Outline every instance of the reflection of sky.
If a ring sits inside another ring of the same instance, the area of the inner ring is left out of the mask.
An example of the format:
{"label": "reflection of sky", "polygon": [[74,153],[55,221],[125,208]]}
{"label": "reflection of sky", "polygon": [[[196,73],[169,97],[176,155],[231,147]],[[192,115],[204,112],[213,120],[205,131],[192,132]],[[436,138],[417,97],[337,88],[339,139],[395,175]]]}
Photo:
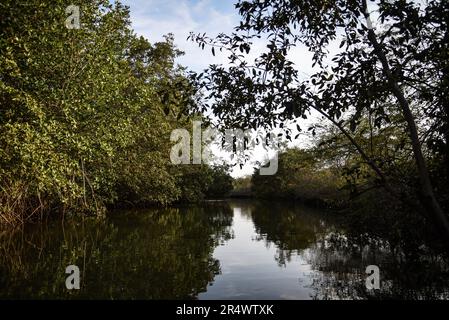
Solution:
{"label": "reflection of sky", "polygon": [[214,257],[220,261],[222,274],[215,277],[213,284],[208,287],[208,291],[199,295],[199,299],[310,299],[311,291],[308,287],[311,283],[310,276],[314,273],[311,268],[300,255],[293,254],[291,261],[280,267],[275,259],[276,249],[275,245],[266,246],[265,241],[256,241],[257,236],[251,217],[251,212],[243,212],[241,207],[234,207],[233,230],[235,237],[229,241],[223,246],[219,246],[214,253]]}

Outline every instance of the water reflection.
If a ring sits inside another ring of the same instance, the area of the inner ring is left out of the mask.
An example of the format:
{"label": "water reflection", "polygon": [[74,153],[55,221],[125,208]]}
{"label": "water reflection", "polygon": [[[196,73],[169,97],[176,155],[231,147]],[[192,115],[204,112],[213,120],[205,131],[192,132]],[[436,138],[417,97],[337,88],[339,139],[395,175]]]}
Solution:
{"label": "water reflection", "polygon": [[[388,239],[352,229],[338,222],[328,213],[288,204],[244,201],[240,202],[216,202],[179,208],[140,210],[117,212],[103,221],[90,220],[48,223],[13,231],[0,231],[0,299],[55,298],[128,299],[271,299],[422,298],[448,298],[449,276],[447,261],[423,248],[418,252],[402,247]],[[381,272],[381,290],[369,291],[365,288],[365,267],[371,264],[379,265]],[[65,266],[77,264],[81,270],[81,290],[68,291],[65,287]]]}
{"label": "water reflection", "polygon": [[[219,247],[215,250],[214,257],[221,261],[221,274],[216,276],[214,283],[207,291],[200,294],[198,298],[205,299],[311,299],[311,288],[314,271],[304,258],[298,251],[305,248],[314,241],[316,234],[312,232],[303,232],[319,228],[319,220],[315,219],[307,220],[309,215],[303,212],[293,217],[286,206],[277,207],[244,202],[242,203],[231,203],[234,212],[233,231],[235,237],[224,246]],[[287,248],[288,244],[283,240],[289,240],[301,246],[291,250]],[[294,225],[300,225],[300,229],[295,229]]]}
{"label": "water reflection", "polygon": [[[91,298],[114,299],[186,299],[195,298],[220,271],[220,262],[212,256],[214,247],[231,237],[229,226],[232,221],[232,211],[225,205],[142,211],[120,212],[103,222],[87,221],[67,224],[55,223],[39,226],[33,230],[16,231],[12,234],[3,233],[0,242],[0,298]],[[68,291],[65,287],[65,266],[75,263],[81,270],[81,290]]]}
{"label": "water reflection", "polygon": [[[252,207],[252,217],[259,239],[265,242],[267,246],[274,244],[276,248],[275,260],[281,265],[288,263],[295,257],[305,261],[314,272],[307,273],[309,278],[301,281],[310,281],[310,298],[317,299],[449,299],[449,263],[442,255],[434,253],[424,246],[415,249],[407,243],[403,244],[398,243],[395,234],[390,239],[388,230],[378,231],[374,226],[370,232],[351,227],[355,224],[336,220],[334,216],[328,213],[289,204],[276,204],[263,203]],[[365,270],[368,265],[378,265],[381,271],[381,290],[367,290],[365,283],[366,277]]]}
{"label": "water reflection", "polygon": [[[399,246],[392,246],[390,240],[371,237],[367,237],[367,234],[357,235],[338,232],[331,232],[314,244],[308,259],[314,269],[321,271],[314,276],[313,285],[315,292],[313,296],[316,299],[449,299],[449,266],[446,258],[422,248],[411,249],[407,251]],[[366,275],[364,271],[368,265],[377,265],[380,269],[381,283],[380,290],[367,290],[365,284]]]}

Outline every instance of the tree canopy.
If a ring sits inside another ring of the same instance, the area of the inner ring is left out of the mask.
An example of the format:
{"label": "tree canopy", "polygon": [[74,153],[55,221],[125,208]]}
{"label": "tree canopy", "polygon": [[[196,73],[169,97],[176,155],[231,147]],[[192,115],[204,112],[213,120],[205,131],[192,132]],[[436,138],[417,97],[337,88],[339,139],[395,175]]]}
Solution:
{"label": "tree canopy", "polygon": [[185,74],[185,69],[174,62],[181,53],[175,46],[171,35],[166,36],[165,41],[153,44],[142,37],[138,37],[130,27],[129,9],[118,2],[112,4],[108,1],[82,1],[78,3],[81,12],[80,29],[65,27],[67,5],[65,1],[8,1],[0,3],[2,38],[0,42],[0,216],[3,222],[21,221],[45,210],[65,211],[69,210],[102,213],[106,206],[118,203],[148,203],[168,204],[183,198],[186,193],[194,194],[188,199],[194,201],[205,195],[208,179],[202,184],[191,184],[185,177],[196,172],[207,174],[199,165],[189,168],[174,168],[170,162],[170,133],[175,128],[191,126],[189,117],[184,116],[196,99],[196,90]]}
{"label": "tree canopy", "polygon": [[[286,121],[308,118],[313,110],[334,125],[352,145],[370,169],[378,184],[386,188],[395,198],[404,198],[401,186],[392,181],[384,161],[358,143],[354,137],[356,130],[368,119],[371,132],[380,131],[394,122],[405,130],[407,137],[398,148],[411,151],[408,159],[416,164],[409,175],[414,177],[413,186],[421,201],[413,203],[444,235],[449,236],[449,221],[446,213],[447,203],[440,205],[447,193],[447,187],[435,194],[434,182],[429,171],[429,163],[437,163],[444,176],[440,181],[447,181],[448,145],[448,111],[446,94],[448,75],[448,30],[449,4],[443,0],[431,0],[424,3],[417,1],[354,0],[320,1],[297,1],[293,0],[261,1],[238,1],[236,6],[241,18],[239,24],[231,34],[221,34],[214,38],[201,34],[191,34],[190,38],[203,48],[211,47],[213,55],[219,50],[228,53],[229,66],[213,65],[202,74],[192,76],[205,90],[211,103],[201,108],[210,108],[226,125],[253,128],[262,126],[269,129],[276,127],[284,128],[286,137],[291,140],[293,136],[292,128],[284,125]],[[292,48],[304,45],[313,55],[312,63],[317,71],[305,79],[300,72],[301,68],[291,61]],[[265,40],[265,51],[259,54],[253,62],[247,58],[253,48],[254,42]],[[338,43],[340,51],[330,53],[329,46]],[[316,128],[312,125],[309,129],[313,134]],[[413,202],[415,195],[407,199]],[[299,122],[297,129],[302,130]]]}

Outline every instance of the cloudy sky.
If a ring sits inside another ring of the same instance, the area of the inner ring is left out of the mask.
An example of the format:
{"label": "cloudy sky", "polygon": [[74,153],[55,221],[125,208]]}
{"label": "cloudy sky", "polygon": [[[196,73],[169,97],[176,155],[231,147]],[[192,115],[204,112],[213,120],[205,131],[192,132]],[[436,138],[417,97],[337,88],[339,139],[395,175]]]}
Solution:
{"label": "cloudy sky", "polygon": [[[199,71],[205,68],[212,63],[226,63],[226,57],[218,52],[216,58],[209,52],[203,52],[195,43],[186,40],[190,32],[201,33],[205,32],[210,36],[216,36],[219,32],[230,33],[239,22],[239,16],[234,7],[235,0],[124,0],[124,3],[130,7],[133,27],[137,33],[144,36],[152,42],[163,40],[163,34],[174,33],[176,45],[185,52],[185,56],[178,60],[180,64],[187,66],[192,70]],[[291,51],[290,59],[297,64],[303,75],[311,74],[312,70],[310,61],[312,55],[303,47],[299,47]],[[259,43],[255,43],[253,52],[257,55],[257,49],[263,50],[265,44],[262,39]]]}
{"label": "cloudy sky", "polygon": [[[234,7],[235,0],[125,0],[124,3],[130,7],[132,25],[137,34],[142,35],[152,42],[162,41],[164,35],[170,33],[174,34],[176,46],[185,52],[184,56],[178,59],[178,63],[192,70],[199,72],[206,68],[211,64],[226,64],[226,56],[219,53],[214,57],[209,50],[202,51],[195,43],[186,40],[190,32],[201,33],[205,32],[210,36],[215,36],[221,32],[230,33],[239,22],[239,16]],[[306,76],[313,73],[310,53],[303,47],[298,47],[291,51],[289,58],[294,62],[302,75]],[[232,176],[240,176],[253,173],[253,163],[248,163],[243,169],[235,168]],[[261,40],[254,43],[252,54],[257,55],[264,50],[266,44]],[[260,148],[254,154],[252,161],[263,161],[268,155]],[[296,141],[295,145],[301,145],[304,141]]]}
{"label": "cloudy sky", "polygon": [[212,36],[216,35],[220,32],[227,32],[232,31],[233,27],[238,24],[238,16],[233,4],[235,0],[127,0],[123,2],[130,7],[133,27],[137,33],[144,36],[152,42],[163,40],[163,35],[170,33],[174,34],[176,44],[187,54],[178,60],[180,64],[187,66],[195,71],[199,71],[205,68],[211,63],[221,63],[225,62],[225,57],[219,57],[215,58],[212,54],[204,52],[195,44],[186,40],[190,32],[206,32]]}

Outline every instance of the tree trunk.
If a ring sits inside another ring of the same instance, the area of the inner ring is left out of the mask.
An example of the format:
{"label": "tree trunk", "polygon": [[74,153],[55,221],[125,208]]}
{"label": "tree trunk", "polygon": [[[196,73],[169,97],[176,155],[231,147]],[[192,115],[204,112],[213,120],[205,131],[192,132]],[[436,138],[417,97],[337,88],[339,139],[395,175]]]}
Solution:
{"label": "tree trunk", "polygon": [[[391,91],[396,98],[401,108],[404,118],[407,123],[409,136],[411,140],[414,156],[419,176],[420,182],[421,202],[424,207],[431,216],[432,221],[441,233],[445,240],[449,241],[449,221],[448,216],[444,213],[437,200],[433,189],[418,134],[418,132],[414,117],[411,111],[410,106],[403,92],[391,71],[388,61],[382,47],[379,43],[373,29],[369,27],[368,34],[368,38],[371,44],[374,48],[375,53],[382,65],[383,71],[389,83]],[[369,15],[366,11],[365,15],[369,26],[371,23]],[[365,2],[365,7],[366,9],[366,0]]]}

